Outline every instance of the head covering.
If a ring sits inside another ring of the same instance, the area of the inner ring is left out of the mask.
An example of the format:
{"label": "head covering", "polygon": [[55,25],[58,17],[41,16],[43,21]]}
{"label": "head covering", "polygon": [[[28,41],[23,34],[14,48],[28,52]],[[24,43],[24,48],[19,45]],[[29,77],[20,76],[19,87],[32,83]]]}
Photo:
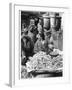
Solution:
{"label": "head covering", "polygon": [[45,36],[46,34],[47,36],[51,34],[51,30],[48,30],[44,29]]}
{"label": "head covering", "polygon": [[22,29],[22,33],[27,34],[28,33],[28,29],[26,28],[25,27],[23,31]]}

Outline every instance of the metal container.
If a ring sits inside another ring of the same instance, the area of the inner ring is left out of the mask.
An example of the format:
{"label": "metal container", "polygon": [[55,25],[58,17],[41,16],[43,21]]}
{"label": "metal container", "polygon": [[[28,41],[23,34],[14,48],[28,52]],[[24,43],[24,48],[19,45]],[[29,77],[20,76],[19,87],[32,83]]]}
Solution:
{"label": "metal container", "polygon": [[43,15],[43,28],[44,28],[48,30],[50,29],[50,18],[49,13],[47,13]]}
{"label": "metal container", "polygon": [[51,14],[50,12],[50,20],[51,28],[53,28],[57,31],[60,29],[61,25],[61,16],[60,18],[59,13],[56,13],[52,12]]}

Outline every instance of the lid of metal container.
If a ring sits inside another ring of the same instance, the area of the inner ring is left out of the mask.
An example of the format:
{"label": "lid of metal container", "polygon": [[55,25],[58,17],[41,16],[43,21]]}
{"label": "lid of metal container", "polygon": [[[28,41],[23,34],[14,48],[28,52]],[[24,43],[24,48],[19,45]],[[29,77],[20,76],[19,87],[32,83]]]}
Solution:
{"label": "lid of metal container", "polygon": [[62,17],[58,14],[60,13],[52,12],[51,11],[50,16],[52,18],[56,18],[54,17],[58,18],[60,18]]}
{"label": "lid of metal container", "polygon": [[42,17],[45,18],[50,18],[48,11],[47,13],[43,14]]}

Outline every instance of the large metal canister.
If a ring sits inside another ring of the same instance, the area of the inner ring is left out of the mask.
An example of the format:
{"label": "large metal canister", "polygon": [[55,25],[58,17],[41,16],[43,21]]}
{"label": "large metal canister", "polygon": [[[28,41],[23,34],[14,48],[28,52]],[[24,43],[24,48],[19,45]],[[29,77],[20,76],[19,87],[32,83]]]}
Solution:
{"label": "large metal canister", "polygon": [[55,13],[51,12],[50,15],[50,20],[51,28],[54,28],[55,26],[56,17],[55,19]]}
{"label": "large metal canister", "polygon": [[55,26],[56,31],[58,31],[61,27],[61,17],[56,17],[56,21]]}
{"label": "large metal canister", "polygon": [[48,30],[50,29],[50,18],[49,13],[47,13],[43,15],[43,28],[44,28]]}
{"label": "large metal canister", "polygon": [[59,13],[55,13],[54,12],[50,13],[50,20],[51,28],[54,28],[56,31],[60,29],[61,25],[61,16],[60,18]]}

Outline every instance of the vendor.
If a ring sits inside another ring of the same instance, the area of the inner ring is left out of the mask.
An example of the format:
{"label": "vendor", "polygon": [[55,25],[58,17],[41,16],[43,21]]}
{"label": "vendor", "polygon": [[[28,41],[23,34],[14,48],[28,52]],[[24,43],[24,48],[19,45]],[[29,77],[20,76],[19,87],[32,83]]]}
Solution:
{"label": "vendor", "polygon": [[43,33],[39,33],[37,36],[38,39],[37,40],[34,47],[34,53],[36,53],[40,51],[44,51],[44,34]]}
{"label": "vendor", "polygon": [[28,36],[24,36],[21,40],[21,49],[22,53],[21,51],[22,60],[22,64],[25,64],[27,62],[28,58],[28,57],[33,55],[33,51],[34,45],[30,37]]}
{"label": "vendor", "polygon": [[47,31],[48,30],[44,31],[44,33],[45,38],[44,45],[45,51],[48,55],[50,51],[50,47],[48,46],[50,46],[54,43],[51,44],[51,40],[50,42],[51,36],[51,30]]}

